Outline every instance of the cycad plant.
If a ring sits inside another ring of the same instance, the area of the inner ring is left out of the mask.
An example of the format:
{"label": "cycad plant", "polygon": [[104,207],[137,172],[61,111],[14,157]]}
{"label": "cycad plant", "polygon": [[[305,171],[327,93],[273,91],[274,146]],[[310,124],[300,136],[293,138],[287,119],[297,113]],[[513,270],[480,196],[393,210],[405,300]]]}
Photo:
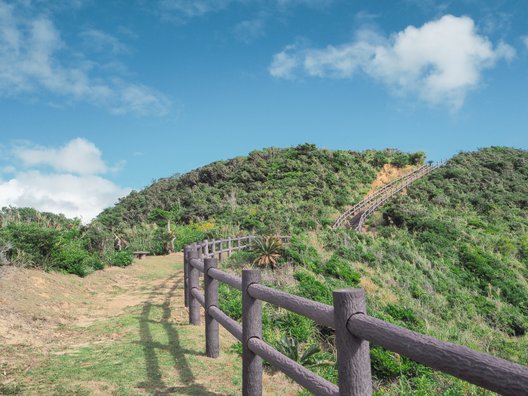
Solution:
{"label": "cycad plant", "polygon": [[303,350],[302,351],[301,346],[296,338],[289,336],[283,336],[277,346],[277,350],[286,356],[303,366],[309,368],[331,365],[333,363],[324,357],[326,357],[321,351],[319,347],[315,344],[313,344]]}
{"label": "cycad plant", "polygon": [[252,250],[257,256],[253,263],[261,267],[270,267],[273,269],[276,267],[278,258],[281,256],[282,248],[282,242],[279,238],[271,236],[265,236],[263,237],[259,237],[254,240],[252,246]]}

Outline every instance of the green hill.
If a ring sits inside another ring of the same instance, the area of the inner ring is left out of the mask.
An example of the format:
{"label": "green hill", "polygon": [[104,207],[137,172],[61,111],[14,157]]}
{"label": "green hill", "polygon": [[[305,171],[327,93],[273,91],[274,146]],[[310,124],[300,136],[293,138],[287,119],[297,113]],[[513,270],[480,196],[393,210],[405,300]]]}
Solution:
{"label": "green hill", "polygon": [[[322,302],[331,303],[331,290],[341,287],[362,287],[367,291],[370,314],[399,325],[445,340],[461,344],[524,364],[528,362],[528,151],[496,147],[457,155],[443,167],[415,184],[369,219],[366,233],[360,234],[352,230],[331,230],[329,226],[341,210],[363,198],[384,163],[403,165],[424,161],[422,153],[407,155],[394,150],[358,152],[320,150],[311,144],[288,149],[268,149],[252,152],[249,156],[214,163],[181,176],[161,180],[142,191],[133,193],[99,216],[97,222],[130,235],[138,234],[137,224],[172,219],[180,246],[187,241],[247,232],[268,233],[284,232],[295,236],[283,255],[281,265],[265,277],[270,285]],[[377,390],[380,394],[443,394],[447,395],[482,394],[482,390],[429,369],[378,347],[373,347],[371,355]],[[264,321],[266,340],[287,353],[293,341],[299,351],[315,346],[319,349],[314,361],[333,361],[332,334],[299,316],[267,308]],[[240,314],[239,295],[224,287],[222,307],[236,319]],[[235,271],[255,257],[248,253],[234,255],[223,267]],[[335,366],[305,362],[328,379],[335,380]]]}
{"label": "green hill", "polygon": [[[331,232],[324,233],[325,248],[349,262],[362,278],[360,283],[369,293],[369,303],[372,314],[438,338],[458,343],[523,364],[528,364],[528,174],[528,152],[509,148],[494,147],[455,156],[447,165],[412,186],[370,220],[367,234],[347,232],[350,237],[349,247],[343,247],[339,237]],[[430,373],[421,374],[394,354],[385,354],[382,359],[373,359],[375,364],[384,363],[378,367],[377,375],[393,393],[398,393],[402,372],[406,378],[407,392],[427,389],[426,394],[471,394],[476,392],[445,377]],[[399,312],[393,312],[397,305]]]}
{"label": "green hill", "polygon": [[116,228],[124,221],[129,227],[149,221],[152,211],[159,208],[174,213],[176,221],[185,224],[209,220],[259,232],[281,231],[290,232],[295,229],[316,228],[332,223],[331,217],[336,215],[348,204],[358,201],[368,190],[377,173],[385,163],[390,163],[399,166],[423,163],[424,153],[407,154],[393,149],[382,151],[367,150],[363,152],[317,149],[315,145],[306,144],[291,148],[270,148],[252,152],[246,157],[239,157],[225,161],[219,161],[182,175],[159,180],[140,192],[135,191],[121,200],[115,207],[107,209],[97,219],[108,227]]}
{"label": "green hill", "polygon": [[[53,247],[61,247],[63,256],[76,269],[76,255],[90,263],[114,256],[114,242],[122,243],[126,250],[145,250],[161,254],[197,240],[250,233],[265,234],[283,233],[292,235],[292,242],[282,252],[276,269],[264,268],[264,283],[315,300],[331,304],[332,290],[344,287],[362,287],[367,291],[369,314],[385,320],[440,339],[453,342],[524,364],[528,364],[528,151],[495,147],[457,155],[444,166],[417,182],[374,214],[368,221],[365,234],[347,229],[332,230],[330,226],[340,212],[363,198],[385,163],[399,167],[423,163],[424,153],[405,154],[396,150],[354,152],[325,150],[307,144],[285,149],[271,148],[252,152],[247,156],[213,163],[185,174],[158,180],[144,190],[130,194],[113,207],[103,211],[88,228],[77,224],[60,226]],[[331,380],[336,380],[333,332],[317,326],[308,319],[264,305],[264,337],[269,343]],[[488,393],[377,347],[371,347],[371,356],[376,392],[380,394],[451,395],[479,395]],[[240,293],[221,287],[221,307],[232,317],[241,318]],[[256,252],[242,252],[221,263],[224,269],[237,272],[256,258]],[[26,223],[11,219],[3,224],[0,239],[12,237],[16,231],[33,232]],[[303,360],[303,351],[317,351]],[[74,234],[73,242],[64,241],[69,234]],[[80,253],[80,248],[89,252],[90,258]]]}

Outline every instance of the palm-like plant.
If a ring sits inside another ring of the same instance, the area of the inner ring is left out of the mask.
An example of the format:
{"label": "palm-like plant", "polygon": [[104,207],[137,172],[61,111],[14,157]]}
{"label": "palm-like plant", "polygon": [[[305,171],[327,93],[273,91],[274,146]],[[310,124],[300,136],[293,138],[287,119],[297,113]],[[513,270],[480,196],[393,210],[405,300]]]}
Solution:
{"label": "palm-like plant", "polygon": [[315,343],[302,350],[301,346],[296,338],[288,336],[283,336],[281,340],[277,346],[277,350],[286,356],[303,366],[309,368],[313,368],[321,366],[331,365],[333,362],[328,361],[321,352],[320,348]]}
{"label": "palm-like plant", "polygon": [[261,267],[270,267],[273,269],[276,267],[277,261],[281,255],[282,249],[282,242],[279,238],[271,236],[266,236],[264,237],[259,237],[254,240],[252,246],[252,250],[257,254],[257,258],[255,259],[253,263]]}

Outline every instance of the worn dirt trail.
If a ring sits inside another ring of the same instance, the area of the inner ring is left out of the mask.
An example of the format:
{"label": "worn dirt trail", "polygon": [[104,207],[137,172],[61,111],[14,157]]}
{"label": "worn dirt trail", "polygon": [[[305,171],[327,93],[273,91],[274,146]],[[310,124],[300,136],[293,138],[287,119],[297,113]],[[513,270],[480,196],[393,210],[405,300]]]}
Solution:
{"label": "worn dirt trail", "polygon": [[14,345],[24,344],[41,348],[57,343],[70,343],[61,330],[68,325],[88,326],[99,320],[119,315],[128,307],[138,305],[150,298],[149,294],[152,289],[165,282],[167,278],[181,276],[182,254],[178,253],[170,256],[160,257],[152,257],[136,262],[128,268],[111,267],[94,273],[85,278],[57,273],[48,273],[38,270],[14,268],[5,268],[3,276],[0,280],[0,339],[3,344]]}
{"label": "worn dirt trail", "polygon": [[[224,330],[221,335],[222,356],[214,361],[204,356],[204,328],[187,325],[187,311],[183,304],[183,277],[181,253],[163,257],[149,257],[137,261],[128,268],[109,268],[95,273],[83,279],[70,275],[15,268],[8,268],[0,279],[0,394],[105,395],[129,395],[160,394],[205,395],[240,394],[240,357],[230,350],[236,341]],[[299,389],[281,374],[267,373],[263,382],[268,394],[297,394]],[[118,356],[113,365],[105,365],[106,355]]]}

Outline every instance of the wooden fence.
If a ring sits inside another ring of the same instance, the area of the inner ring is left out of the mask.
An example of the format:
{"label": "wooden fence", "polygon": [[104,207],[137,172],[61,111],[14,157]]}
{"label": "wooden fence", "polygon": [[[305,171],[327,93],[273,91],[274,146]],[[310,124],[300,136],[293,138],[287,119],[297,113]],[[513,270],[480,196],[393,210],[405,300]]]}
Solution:
{"label": "wooden fence", "polygon": [[[279,291],[260,284],[260,270],[243,270],[241,278],[218,269],[218,261],[236,251],[248,248],[255,236],[246,236],[217,241],[205,241],[184,247],[185,302],[189,309],[189,322],[194,325],[200,325],[200,306],[205,308],[206,356],[213,358],[219,357],[219,323],[243,344],[243,395],[253,396],[262,394],[262,358],[316,395],[372,395],[372,385],[369,343],[378,345],[435,369],[504,395],[528,395],[528,368],[505,360],[472,350],[466,347],[429,337],[369,316],[366,309],[365,295],[363,289],[341,289],[333,292],[333,306],[324,304]],[[329,382],[282,354],[262,340],[262,301],[278,306],[308,318],[320,325],[335,329],[338,373],[338,385]],[[242,326],[218,308],[218,282],[222,282],[242,292]],[[200,276],[204,274],[204,293],[200,292]],[[288,241],[286,236],[281,239]]]}

